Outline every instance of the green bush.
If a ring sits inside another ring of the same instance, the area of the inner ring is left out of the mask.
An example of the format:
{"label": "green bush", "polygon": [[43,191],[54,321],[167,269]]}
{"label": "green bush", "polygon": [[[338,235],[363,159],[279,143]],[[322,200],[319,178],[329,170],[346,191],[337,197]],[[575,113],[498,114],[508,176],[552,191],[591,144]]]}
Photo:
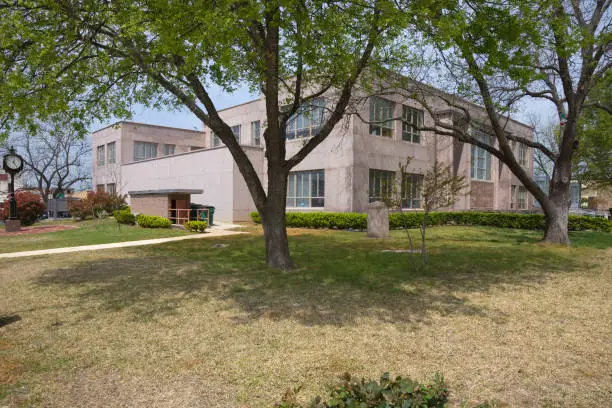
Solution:
{"label": "green bush", "polygon": [[134,225],[136,221],[136,217],[135,215],[131,213],[131,211],[130,206],[126,208],[121,210],[117,210],[113,211],[113,215],[115,219],[116,219],[118,223],[123,224]]}
{"label": "green bush", "polygon": [[[543,214],[533,214],[490,212],[467,212],[433,212],[428,214],[427,226],[452,225],[458,225],[489,226],[506,228],[529,229],[544,229],[545,219]],[[287,212],[286,217],[287,227],[316,228],[349,229],[365,230],[367,226],[367,214],[356,213],[304,212]],[[568,229],[574,231],[591,230],[608,232],[612,231],[612,222],[605,219],[585,216],[576,216],[570,215]],[[405,212],[403,213],[390,213],[389,218],[389,225],[391,229],[401,229],[405,225],[409,228],[416,228],[423,223],[424,212]],[[256,212],[252,212],[251,217],[254,222],[261,223],[261,216]]]}
{"label": "green bush", "polygon": [[140,214],[136,217],[136,221],[139,226],[145,228],[170,228],[172,224],[170,220],[164,217]]}
{"label": "green bush", "polygon": [[185,228],[190,231],[193,232],[198,232],[202,233],[206,231],[205,230],[209,224],[205,221],[188,221],[184,223]]}
{"label": "green bush", "polygon": [[[379,382],[373,381],[360,380],[345,374],[342,382],[332,389],[326,401],[318,397],[305,407],[312,408],[389,408],[393,407],[404,408],[412,407],[427,408],[444,408],[448,399],[449,392],[441,375],[436,374],[430,383],[422,384],[407,378],[397,377],[392,380],[387,372],[381,377]],[[277,408],[299,408],[303,407],[296,400],[294,392],[286,392],[282,402],[276,405]]]}

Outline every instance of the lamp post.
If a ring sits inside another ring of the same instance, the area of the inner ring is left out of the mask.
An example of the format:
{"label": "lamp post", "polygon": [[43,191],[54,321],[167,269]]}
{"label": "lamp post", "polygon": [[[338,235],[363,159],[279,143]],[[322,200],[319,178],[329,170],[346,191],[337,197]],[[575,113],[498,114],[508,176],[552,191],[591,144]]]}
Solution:
{"label": "lamp post", "polygon": [[11,146],[8,152],[3,159],[3,168],[10,176],[10,180],[8,188],[9,190],[9,216],[5,223],[5,228],[6,232],[14,232],[20,230],[21,224],[17,216],[17,205],[14,192],[14,181],[15,175],[19,173],[23,168],[23,158],[16,153],[15,149]]}

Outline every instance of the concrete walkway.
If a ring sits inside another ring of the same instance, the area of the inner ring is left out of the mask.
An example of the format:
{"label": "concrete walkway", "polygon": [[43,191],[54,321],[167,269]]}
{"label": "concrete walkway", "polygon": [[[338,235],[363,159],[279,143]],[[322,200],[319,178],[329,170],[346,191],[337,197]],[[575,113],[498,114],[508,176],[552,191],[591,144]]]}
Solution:
{"label": "concrete walkway", "polygon": [[220,224],[212,227],[205,233],[196,233],[189,235],[174,237],[122,242],[70,247],[56,248],[39,250],[5,253],[0,253],[0,258],[14,258],[53,254],[57,254],[88,251],[94,251],[108,249],[130,247],[150,245],[179,241],[195,239],[219,237],[240,234],[244,234],[244,232],[236,231],[230,231],[229,229],[237,227],[237,225],[227,224]]}

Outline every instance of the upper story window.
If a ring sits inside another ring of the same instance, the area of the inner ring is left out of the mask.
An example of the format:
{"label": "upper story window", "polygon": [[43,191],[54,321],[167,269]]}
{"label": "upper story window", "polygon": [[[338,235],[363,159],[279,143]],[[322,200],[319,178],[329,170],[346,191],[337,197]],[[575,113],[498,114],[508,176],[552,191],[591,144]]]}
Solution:
{"label": "upper story window", "polygon": [[380,201],[386,200],[392,197],[395,185],[395,177],[396,175],[394,171],[389,171],[373,169],[369,169],[369,202]]}
{"label": "upper story window", "polygon": [[314,170],[312,171],[307,171],[291,172],[288,177],[288,182],[287,199],[286,203],[287,207],[301,207],[305,208],[316,207],[324,207],[325,185],[325,177],[324,170]]}
{"label": "upper story window", "polygon": [[394,102],[375,97],[370,98],[370,134],[378,136],[393,138],[394,132],[394,119],[393,121],[395,104]]}
{"label": "upper story window", "polygon": [[211,147],[216,147],[221,145],[221,140],[214,131],[211,134]]}
{"label": "upper story window", "polygon": [[403,178],[401,188],[401,192],[402,208],[422,208],[422,192],[423,182],[424,176],[419,174],[403,174]]}
{"label": "upper story window", "polygon": [[103,144],[102,146],[98,146],[96,150],[97,154],[97,166],[104,166],[105,162],[105,147]]}
{"label": "upper story window", "polygon": [[[491,154],[487,151],[472,144],[471,149],[471,178],[475,180],[491,180]],[[475,138],[484,143],[491,145],[492,143],[492,137],[484,132],[474,129],[473,128],[472,134]]]}
{"label": "upper story window", "polygon": [[318,134],[323,124],[325,105],[325,100],[321,98],[316,98],[302,105],[294,115],[287,121],[286,130],[286,138],[290,140],[298,138],[305,138],[314,136]]}
{"label": "upper story window", "polygon": [[165,156],[174,155],[175,153],[175,151],[176,145],[172,144],[164,144],[163,151],[163,155]]}
{"label": "upper story window", "polygon": [[237,126],[232,126],[231,129],[237,142],[240,143],[241,137],[241,125],[235,125]]}
{"label": "upper story window", "polygon": [[518,159],[518,163],[523,167],[527,167],[529,163],[528,164],[528,159],[527,155],[528,149],[524,144],[520,143],[518,143],[517,153]]}
{"label": "upper story window", "polygon": [[423,111],[406,106],[403,106],[402,115],[402,140],[407,141],[414,143],[421,143],[421,132],[418,128],[423,126]]}
{"label": "upper story window", "polygon": [[134,161],[139,161],[158,157],[157,156],[157,150],[158,144],[156,143],[136,141],[134,143],[134,158],[133,156]]}
{"label": "upper story window", "polygon": [[112,164],[116,163],[116,145],[115,141],[107,144],[107,160],[108,164]]}
{"label": "upper story window", "polygon": [[255,121],[251,122],[251,131],[252,143],[258,147],[261,143],[261,128],[260,121]]}

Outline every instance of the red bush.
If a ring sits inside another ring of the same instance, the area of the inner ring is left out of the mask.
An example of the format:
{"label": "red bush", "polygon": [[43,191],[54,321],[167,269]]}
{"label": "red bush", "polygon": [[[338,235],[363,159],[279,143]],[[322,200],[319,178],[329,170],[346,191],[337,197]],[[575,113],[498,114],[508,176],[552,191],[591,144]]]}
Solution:
{"label": "red bush", "polygon": [[[25,226],[32,225],[40,216],[44,214],[46,207],[41,198],[40,195],[27,191],[18,191],[15,193],[15,197],[17,204],[17,217],[21,220],[21,224]],[[0,216],[3,219],[8,219],[9,215],[9,203],[7,199],[3,204]]]}
{"label": "red bush", "polygon": [[125,196],[114,194],[110,194],[103,191],[89,191],[86,198],[81,200],[71,199],[68,203],[68,210],[72,217],[83,220],[89,218],[106,216],[107,215],[112,215],[113,211],[121,209],[126,206],[125,200]]}

